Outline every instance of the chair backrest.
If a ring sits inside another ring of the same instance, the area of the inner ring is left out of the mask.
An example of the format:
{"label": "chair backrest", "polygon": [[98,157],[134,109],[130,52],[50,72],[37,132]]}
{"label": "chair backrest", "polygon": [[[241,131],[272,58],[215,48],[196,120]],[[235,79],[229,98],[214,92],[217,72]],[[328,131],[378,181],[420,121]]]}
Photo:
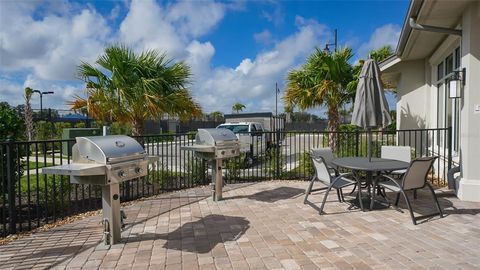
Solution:
{"label": "chair backrest", "polygon": [[311,154],[312,158],[315,157],[322,157],[328,167],[336,167],[332,164],[331,163],[334,158],[333,152],[331,148],[327,147],[325,148],[312,148],[311,150]]}
{"label": "chair backrest", "polygon": [[411,150],[409,146],[381,146],[381,158],[392,159],[400,160],[406,162],[411,162]]}
{"label": "chair backrest", "polygon": [[317,178],[321,181],[328,184],[331,183],[331,176],[329,171],[327,167],[325,159],[321,156],[312,156],[312,160],[314,167],[315,173]]}
{"label": "chair backrest", "polygon": [[412,161],[403,178],[403,186],[404,190],[408,190],[412,189],[423,188],[426,182],[427,176],[434,162],[438,157],[422,157],[416,159]]}

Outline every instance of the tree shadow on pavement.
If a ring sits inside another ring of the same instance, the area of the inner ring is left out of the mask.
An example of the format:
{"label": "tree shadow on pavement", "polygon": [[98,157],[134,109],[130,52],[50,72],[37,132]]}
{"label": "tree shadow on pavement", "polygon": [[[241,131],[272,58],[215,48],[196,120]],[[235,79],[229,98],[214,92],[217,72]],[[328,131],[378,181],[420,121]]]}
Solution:
{"label": "tree shadow on pavement", "polygon": [[244,198],[250,199],[263,202],[273,203],[281,200],[292,199],[304,194],[304,189],[289,187],[279,187],[274,189],[261,191],[251,195],[245,195],[229,197],[225,198],[225,200],[239,199]]}
{"label": "tree shadow on pavement", "polygon": [[212,214],[195,221],[183,224],[182,226],[171,232],[163,234],[141,233],[133,237],[129,237],[126,241],[131,242],[162,239],[166,241],[163,247],[167,249],[198,253],[209,253],[218,243],[225,243],[229,241],[235,241],[241,237],[250,227],[250,222],[243,217],[228,216]]}

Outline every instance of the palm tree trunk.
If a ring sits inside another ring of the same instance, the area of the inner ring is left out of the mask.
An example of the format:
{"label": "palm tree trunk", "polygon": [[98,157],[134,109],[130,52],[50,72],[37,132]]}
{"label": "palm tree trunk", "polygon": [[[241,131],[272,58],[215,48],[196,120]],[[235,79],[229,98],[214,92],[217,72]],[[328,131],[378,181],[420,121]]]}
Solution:
{"label": "palm tree trunk", "polygon": [[30,97],[26,97],[25,112],[24,110],[25,116],[25,120],[27,137],[28,141],[34,140],[33,139],[34,129],[33,118],[33,114],[32,109],[30,103]]}
{"label": "palm tree trunk", "polygon": [[136,136],[143,135],[144,131],[144,123],[143,119],[139,119],[135,118],[132,121],[132,135]]}
{"label": "palm tree trunk", "polygon": [[338,141],[338,133],[340,122],[338,108],[336,105],[331,106],[330,104],[328,107],[328,125],[327,130],[332,133],[330,133],[329,138],[329,145],[334,151],[337,149]]}

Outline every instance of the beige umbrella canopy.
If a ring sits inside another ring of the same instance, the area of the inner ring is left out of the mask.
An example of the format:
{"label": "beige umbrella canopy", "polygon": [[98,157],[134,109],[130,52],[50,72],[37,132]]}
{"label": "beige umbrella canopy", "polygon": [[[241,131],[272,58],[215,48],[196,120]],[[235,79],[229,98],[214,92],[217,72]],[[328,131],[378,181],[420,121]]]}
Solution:
{"label": "beige umbrella canopy", "polygon": [[375,61],[371,59],[365,60],[365,62],[361,71],[359,82],[357,86],[353,112],[352,117],[351,124],[368,129],[368,156],[371,160],[371,128],[385,127],[391,123],[391,119],[387,102],[382,84],[379,67]]}

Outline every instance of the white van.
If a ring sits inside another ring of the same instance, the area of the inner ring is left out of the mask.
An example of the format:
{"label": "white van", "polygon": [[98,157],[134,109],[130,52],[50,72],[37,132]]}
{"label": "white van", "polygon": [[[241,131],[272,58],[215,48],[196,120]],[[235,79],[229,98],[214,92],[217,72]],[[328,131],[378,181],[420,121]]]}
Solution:
{"label": "white van", "polygon": [[225,128],[230,130],[234,132],[239,140],[241,145],[241,153],[246,153],[246,161],[248,165],[252,164],[254,159],[264,154],[267,148],[267,137],[265,133],[262,124],[255,122],[230,122],[219,125],[217,128]]}

